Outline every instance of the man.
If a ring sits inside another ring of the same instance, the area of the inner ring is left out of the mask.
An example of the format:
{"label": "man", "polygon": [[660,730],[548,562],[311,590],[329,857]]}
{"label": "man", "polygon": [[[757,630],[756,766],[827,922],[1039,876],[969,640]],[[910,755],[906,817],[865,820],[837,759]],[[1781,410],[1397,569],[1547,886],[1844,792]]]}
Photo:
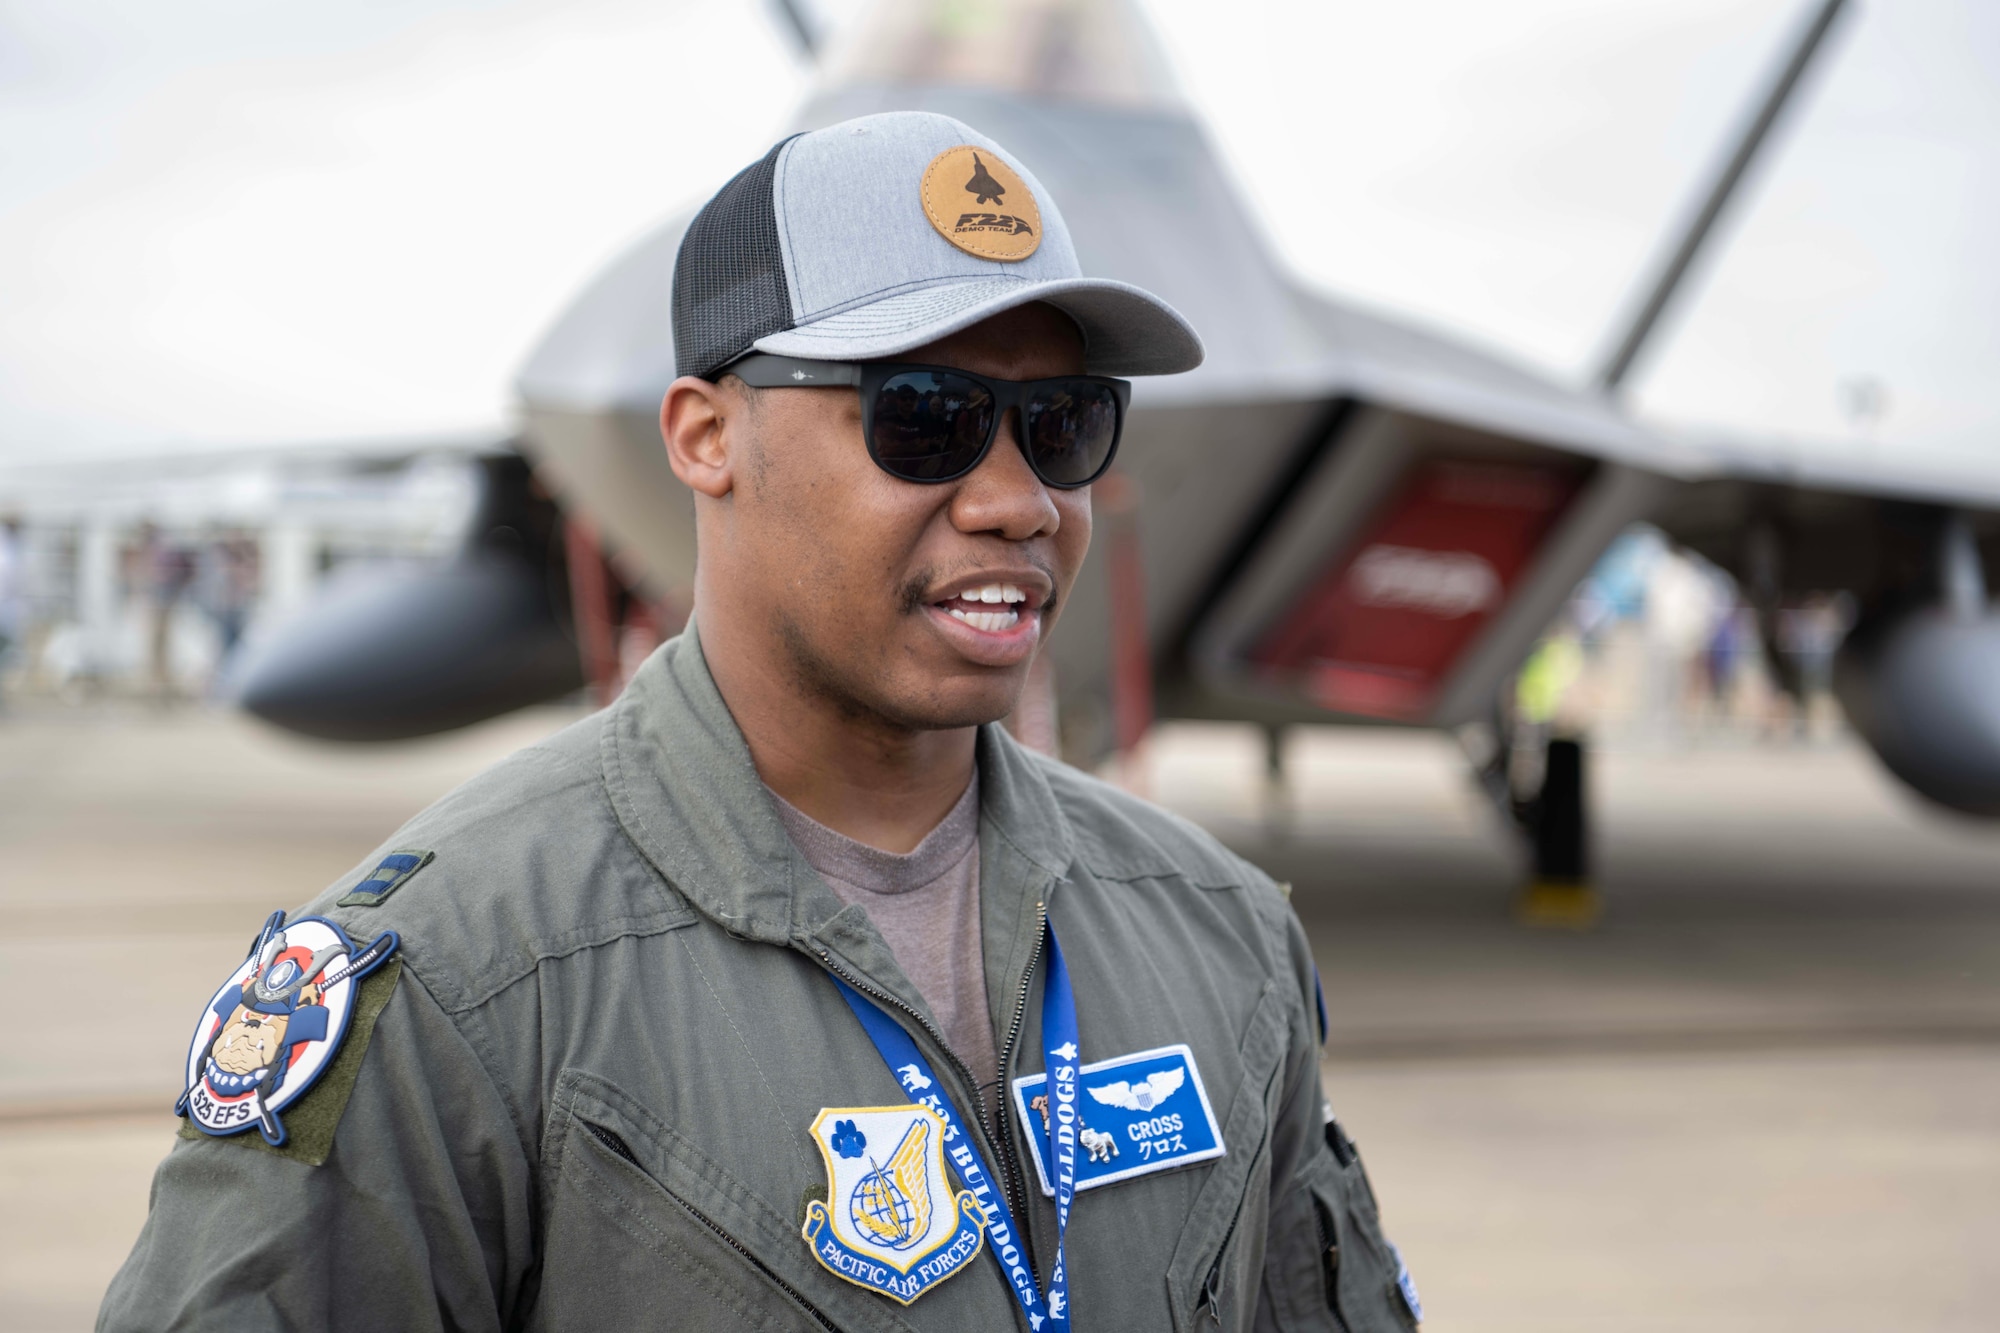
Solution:
{"label": "man", "polygon": [[909,113],[864,118],[784,141],[710,200],[682,241],[673,290],[677,379],[661,407],[664,447],[696,501],[699,559],[694,624],[647,663],[613,707],[512,758],[425,812],[293,925],[318,953],[272,981],[255,951],[210,1003],[352,959],[313,973],[329,1034],[261,1101],[206,1070],[217,1029],[207,1011],[190,1047],[190,1125],[160,1172],[147,1228],[107,1297],[103,1327],[1068,1329],[1261,1328],[1405,1330],[1414,1324],[1360,1164],[1320,1100],[1315,976],[1300,928],[1271,881],[1183,822],[1018,747],[1001,727],[1086,555],[1092,482],[1112,462],[1128,390],[1107,374],[1178,372],[1199,362],[1199,342],[1176,314],[1146,292],[1081,276],[1055,203],[1005,150],[955,120]]}

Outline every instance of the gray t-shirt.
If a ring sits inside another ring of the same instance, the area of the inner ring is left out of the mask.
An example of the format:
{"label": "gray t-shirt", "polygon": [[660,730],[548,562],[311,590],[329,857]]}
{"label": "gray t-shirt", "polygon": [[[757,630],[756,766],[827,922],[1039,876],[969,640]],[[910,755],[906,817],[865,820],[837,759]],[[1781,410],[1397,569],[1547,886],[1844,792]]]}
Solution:
{"label": "gray t-shirt", "polygon": [[794,844],[843,903],[861,906],[928,1004],[952,1050],[974,1074],[989,1105],[999,1080],[998,1061],[987,1000],[981,945],[978,875],[979,784],[976,776],[947,816],[908,854],[891,853],[863,844],[816,822],[772,791],[777,810]]}

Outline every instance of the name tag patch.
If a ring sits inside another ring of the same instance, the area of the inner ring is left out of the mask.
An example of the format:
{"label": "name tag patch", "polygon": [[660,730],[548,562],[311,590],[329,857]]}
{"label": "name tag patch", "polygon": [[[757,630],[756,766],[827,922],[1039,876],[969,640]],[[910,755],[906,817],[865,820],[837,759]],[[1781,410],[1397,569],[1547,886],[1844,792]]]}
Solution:
{"label": "name tag patch", "polygon": [[[1225,1156],[1226,1149],[1189,1047],[1183,1043],[1080,1066],[1081,1095],[1077,1102],[1080,1118],[1075,1184],[1078,1191]],[[1048,1106],[1046,1073],[1017,1078],[1011,1087],[1044,1195],[1053,1197],[1054,1191],[1045,1155]]]}

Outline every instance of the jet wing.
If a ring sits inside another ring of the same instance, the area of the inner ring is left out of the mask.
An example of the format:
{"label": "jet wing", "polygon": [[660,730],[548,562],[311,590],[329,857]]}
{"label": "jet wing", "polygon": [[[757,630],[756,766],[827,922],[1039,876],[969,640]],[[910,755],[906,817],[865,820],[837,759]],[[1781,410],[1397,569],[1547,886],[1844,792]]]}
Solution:
{"label": "jet wing", "polygon": [[1939,453],[1919,454],[1898,445],[1869,445],[1773,436],[1753,437],[1663,428],[1656,437],[1663,444],[1662,465],[1686,476],[1915,502],[2000,510],[2000,460]]}

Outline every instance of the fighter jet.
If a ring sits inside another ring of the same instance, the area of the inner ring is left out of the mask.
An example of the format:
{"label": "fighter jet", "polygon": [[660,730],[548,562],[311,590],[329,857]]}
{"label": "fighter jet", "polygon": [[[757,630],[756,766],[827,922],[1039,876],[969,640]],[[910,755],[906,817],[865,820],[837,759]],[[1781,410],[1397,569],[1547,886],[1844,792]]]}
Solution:
{"label": "fighter jet", "polygon": [[[1773,649],[1778,607],[1812,593],[1848,593],[1860,615],[1837,660],[1836,691],[1854,725],[1896,776],[1933,801],[1977,815],[2000,816],[2000,625],[1985,594],[2000,483],[1984,477],[1802,463],[1752,442],[1698,445],[1666,436],[1628,415],[1617,392],[1839,18],[1844,0],[1815,0],[1685,228],[1672,238],[1605,367],[1586,385],[1565,384],[1457,341],[1309,290],[1275,262],[1129,0],[1019,0],[969,7],[940,0],[883,0],[824,54],[819,89],[797,113],[797,130],[890,109],[932,109],[976,125],[1031,163],[1068,220],[1084,269],[1159,292],[1202,332],[1208,359],[1192,374],[1137,382],[1110,510],[1110,539],[1093,554],[1046,654],[1065,754],[1098,758],[1155,717],[1457,729],[1490,721],[1524,660],[1612,540],[1642,519],[1738,578]],[[556,590],[522,642],[546,647],[548,623],[574,619],[585,674],[613,682],[620,637],[657,635],[683,614],[694,565],[692,502],[669,471],[655,422],[674,364],[667,310],[677,247],[691,213],[665,222],[580,292],[518,374],[523,450],[546,501],[517,484],[513,504],[561,508],[566,532],[520,557],[520,580]],[[488,685],[475,708],[444,668],[466,658],[417,617],[414,596],[398,622],[349,639],[355,664],[396,642],[402,735],[462,723],[482,707],[527,701]],[[322,635],[315,656],[246,680],[246,708],[321,735],[382,736],[385,724],[361,692],[338,687],[345,660]],[[1540,878],[1560,885],[1585,879],[1579,749],[1559,742],[1538,798],[1502,801],[1532,839]],[[543,516],[502,522],[487,514],[485,530],[549,533]]]}

